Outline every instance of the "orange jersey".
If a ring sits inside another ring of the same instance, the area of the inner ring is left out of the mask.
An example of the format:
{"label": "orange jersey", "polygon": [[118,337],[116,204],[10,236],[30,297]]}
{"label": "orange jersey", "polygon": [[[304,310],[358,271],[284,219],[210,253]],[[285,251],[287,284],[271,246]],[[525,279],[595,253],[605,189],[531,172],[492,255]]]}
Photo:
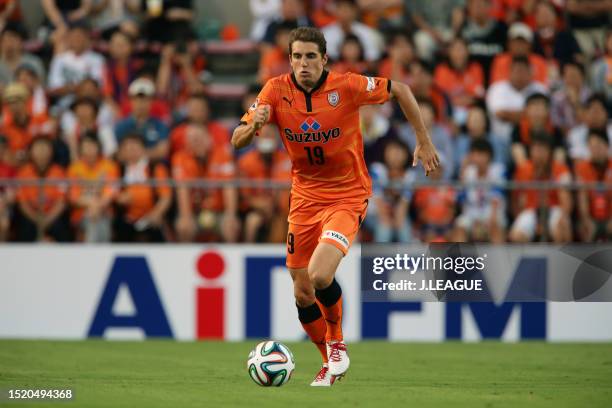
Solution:
{"label": "orange jersey", "polygon": [[484,96],[484,75],[482,69],[478,63],[473,62],[462,72],[455,71],[447,64],[440,65],[436,68],[434,78],[435,84],[447,94],[456,105],[458,99],[467,95],[473,97],[478,98]]}
{"label": "orange jersey", "polygon": [[[490,84],[504,80],[509,80],[510,74],[510,69],[512,62],[512,55],[507,52],[496,56],[493,61],[490,71]],[[545,59],[539,55],[531,53],[528,57],[533,74],[533,80],[544,84],[548,84],[548,66]]]}
{"label": "orange jersey", "polygon": [[456,192],[452,188],[438,187],[426,187],[416,190],[414,198],[414,204],[419,212],[419,217],[421,221],[427,224],[438,225],[446,225],[451,222],[454,214],[454,208],[457,196]]}
{"label": "orange jersey", "polygon": [[[517,168],[514,177],[515,181],[542,181],[567,182],[571,182],[571,174],[569,168],[565,165],[557,161],[553,161],[551,165],[550,176],[544,179],[540,178],[536,178],[534,164],[529,160]],[[548,190],[548,193],[530,189],[516,191],[524,197],[524,208],[539,208],[543,206],[550,207],[559,205],[558,189]]]}
{"label": "orange jersey", "polygon": [[[171,155],[179,151],[186,149],[189,132],[194,131],[198,131],[200,130],[186,122],[175,127],[170,134],[170,149]],[[228,130],[224,126],[217,122],[212,121],[206,124],[206,130],[212,138],[214,145],[220,145],[229,146],[230,136]]]}
{"label": "orange jersey", "polygon": [[[588,190],[590,214],[596,220],[606,221],[612,218],[612,190],[596,189]],[[575,167],[575,172],[577,181],[586,182],[602,182],[608,186],[612,186],[612,159],[609,159],[608,165],[603,174],[599,173],[590,161],[579,161]]]}
{"label": "orange jersey", "polygon": [[[168,171],[165,165],[161,163],[150,164],[142,162],[134,165],[124,167],[123,181],[126,185],[122,189],[129,194],[131,200],[125,209],[125,218],[130,222],[135,222],[149,213],[155,207],[157,198],[172,196],[172,190],[170,186],[163,183],[169,179]],[[159,183],[155,188],[149,184],[149,181],[155,181]]]}
{"label": "orange jersey", "polygon": [[[28,202],[34,209],[45,213],[52,209],[57,202],[65,199],[66,191],[65,187],[56,183],[46,185],[38,184],[24,184],[17,189],[17,200],[20,202]],[[21,167],[16,178],[24,182],[31,182],[35,180],[42,181],[50,181],[63,179],[65,175],[64,171],[59,165],[51,164],[44,175],[40,175],[33,164],[29,163]]]}
{"label": "orange jersey", "polygon": [[[91,184],[93,185],[80,184],[76,181],[87,182],[110,182],[118,180],[119,172],[117,166],[113,161],[102,158],[96,162],[92,167],[83,161],[79,160],[71,164],[68,170],[68,177],[76,182],[71,184],[69,192],[69,198],[72,203],[76,203],[79,198],[85,196],[92,196],[111,197],[116,193],[117,189],[110,184],[99,185]],[[84,210],[77,207],[72,212],[71,219],[73,223],[77,223],[82,219]]]}
{"label": "orange jersey", "polygon": [[[367,199],[371,194],[371,182],[363,156],[363,143],[359,123],[359,107],[363,105],[384,103],[389,99],[391,83],[387,78],[367,77],[352,73],[342,74],[324,71],[320,79],[310,93],[299,86],[292,73],[274,78],[267,82],[253,105],[243,117],[241,123],[250,123],[257,105],[267,105],[271,107],[270,122],[277,124],[283,142],[292,162],[292,198],[321,203],[333,203],[347,199]],[[289,222],[302,222],[293,219],[290,213]]]}

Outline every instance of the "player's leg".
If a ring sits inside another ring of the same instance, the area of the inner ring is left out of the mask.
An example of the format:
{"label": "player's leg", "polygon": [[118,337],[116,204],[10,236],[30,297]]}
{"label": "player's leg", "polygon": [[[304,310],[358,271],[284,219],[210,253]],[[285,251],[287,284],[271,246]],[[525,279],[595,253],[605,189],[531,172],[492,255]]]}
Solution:
{"label": "player's leg", "polygon": [[327,325],[326,341],[328,347],[330,374],[337,376],[343,375],[349,367],[349,359],[343,339],[342,326],[342,290],[335,278],[336,271],[343,257],[347,252],[358,231],[361,222],[365,217],[367,202],[343,203],[326,209],[323,219],[323,226],[320,240],[310,260],[308,267],[308,274],[315,291],[315,296],[318,302]]}
{"label": "player's leg", "polygon": [[301,324],[310,339],[320,352],[322,359],[322,367],[312,383],[311,386],[329,386],[334,383],[328,371],[328,357],[325,338],[327,329],[326,324],[318,304],[315,300],[315,291],[309,278],[307,265],[316,245],[320,232],[318,224],[306,226],[290,224],[287,236],[287,265],[293,281],[294,293],[298,315]]}

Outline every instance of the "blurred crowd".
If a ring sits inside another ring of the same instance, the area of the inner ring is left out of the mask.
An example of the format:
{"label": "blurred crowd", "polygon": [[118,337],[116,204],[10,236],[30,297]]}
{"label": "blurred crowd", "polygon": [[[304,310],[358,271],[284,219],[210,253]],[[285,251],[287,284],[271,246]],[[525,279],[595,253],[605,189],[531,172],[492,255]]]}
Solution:
{"label": "blurred crowd", "polygon": [[[442,168],[427,179],[421,167],[411,166],[416,137],[395,103],[362,107],[361,118],[366,160],[375,186],[361,234],[362,241],[391,242],[473,241],[496,242],[601,242],[612,238],[612,29],[612,0],[249,0],[253,21],[250,35],[260,53],[259,70],[242,99],[243,111],[249,108],[267,79],[288,72],[288,32],[299,26],[319,26],[326,37],[331,70],[381,76],[409,84],[419,104],[426,125],[441,156]],[[40,0],[46,17],[41,27],[26,31],[19,0],[0,0],[0,241],[166,242],[284,242],[287,227],[288,189],[263,185],[287,186],[291,179],[291,164],[274,126],[267,125],[252,147],[236,153],[229,144],[232,129],[239,121],[220,121],[211,116],[206,55],[193,27],[195,0]],[[235,179],[257,183],[234,185]]]}

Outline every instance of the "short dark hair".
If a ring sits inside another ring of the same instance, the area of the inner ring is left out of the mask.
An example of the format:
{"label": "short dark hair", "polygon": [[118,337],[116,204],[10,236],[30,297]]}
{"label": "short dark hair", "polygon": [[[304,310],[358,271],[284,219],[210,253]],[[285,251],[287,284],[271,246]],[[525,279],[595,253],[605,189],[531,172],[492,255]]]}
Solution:
{"label": "short dark hair", "polygon": [[319,29],[311,27],[300,27],[291,31],[289,39],[289,53],[292,54],[292,45],[294,41],[311,42],[317,44],[321,56],[324,56],[326,53],[326,42],[325,38],[323,34]]}
{"label": "short dark hair", "polygon": [[531,94],[526,100],[525,104],[528,105],[531,103],[536,101],[540,101],[544,102],[547,106],[550,106],[550,100],[548,96],[542,93],[538,92]]}
{"label": "short dark hair", "polygon": [[540,145],[545,146],[552,149],[553,145],[553,140],[551,136],[547,132],[543,131],[536,131],[531,133],[531,144],[532,146],[536,145]]}
{"label": "short dark hair", "polygon": [[120,141],[120,145],[121,145],[128,141],[134,141],[141,144],[142,146],[146,145],[144,136],[142,134],[138,133],[129,133],[122,137]]}
{"label": "short dark hair", "polygon": [[607,104],[606,97],[601,93],[594,93],[586,100],[585,105],[589,109],[593,103],[599,103],[605,109],[607,109]]}
{"label": "short dark hair", "polygon": [[493,148],[491,144],[487,139],[483,138],[477,138],[473,140],[472,140],[469,150],[475,152],[481,152],[486,153],[491,157],[493,157]]}
{"label": "short dark hair", "polygon": [[611,144],[610,143],[607,133],[605,129],[589,129],[587,140],[589,140],[592,138],[597,138],[604,142],[607,145]]}

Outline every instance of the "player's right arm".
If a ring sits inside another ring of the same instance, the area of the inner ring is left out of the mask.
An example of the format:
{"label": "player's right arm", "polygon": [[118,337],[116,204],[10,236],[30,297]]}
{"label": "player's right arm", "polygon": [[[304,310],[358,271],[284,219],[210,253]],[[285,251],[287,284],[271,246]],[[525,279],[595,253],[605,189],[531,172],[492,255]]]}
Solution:
{"label": "player's right arm", "polygon": [[238,126],[234,131],[231,140],[231,144],[235,149],[239,149],[249,145],[258,131],[269,121],[271,108],[269,105],[263,105],[261,106],[257,106],[253,112],[252,117],[252,121],[249,123],[244,123]]}
{"label": "player's right arm", "polygon": [[231,143],[234,148],[239,149],[249,145],[262,127],[267,123],[275,121],[273,108],[275,105],[275,100],[277,92],[274,85],[274,78],[265,84],[255,101],[241,119],[240,124],[234,131],[231,139]]}

